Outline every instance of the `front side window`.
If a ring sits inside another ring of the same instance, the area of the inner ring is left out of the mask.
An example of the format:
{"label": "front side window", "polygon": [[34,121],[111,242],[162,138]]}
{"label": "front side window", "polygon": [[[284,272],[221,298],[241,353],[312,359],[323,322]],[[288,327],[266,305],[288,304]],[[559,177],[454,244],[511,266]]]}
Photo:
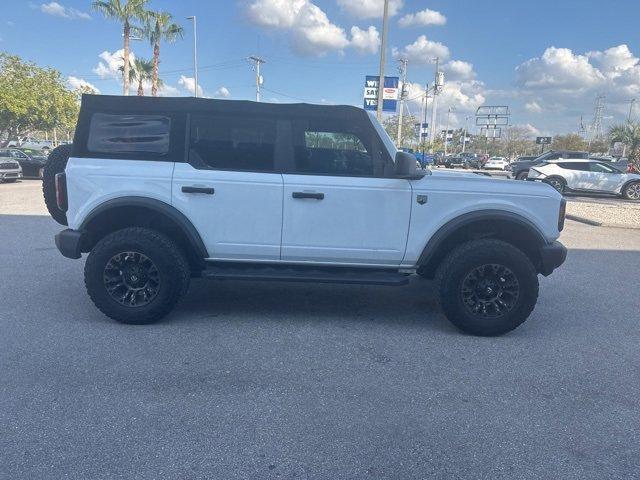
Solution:
{"label": "front side window", "polygon": [[208,115],[198,115],[192,117],[190,131],[189,162],[196,167],[229,170],[256,171],[275,171],[275,154],[277,123],[276,119],[249,117],[235,118],[226,116]]}
{"label": "front side window", "polygon": [[295,173],[337,176],[383,176],[385,157],[382,144],[373,130],[364,128],[360,129],[356,126],[341,126],[339,121],[331,120],[312,119],[296,122],[294,148]]}
{"label": "front side window", "polygon": [[159,115],[131,115],[95,113],[91,118],[87,147],[88,151],[93,153],[114,154],[132,154],[165,155],[169,153],[171,122],[170,117]]}

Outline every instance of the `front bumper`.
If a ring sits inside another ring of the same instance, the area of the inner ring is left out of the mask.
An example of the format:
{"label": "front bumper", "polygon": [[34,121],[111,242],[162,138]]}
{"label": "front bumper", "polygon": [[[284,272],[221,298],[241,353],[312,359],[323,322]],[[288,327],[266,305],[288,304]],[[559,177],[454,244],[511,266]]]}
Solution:
{"label": "front bumper", "polygon": [[62,255],[68,258],[77,259],[81,258],[81,250],[84,233],[80,231],[70,229],[66,229],[55,235],[55,242],[56,246]]}
{"label": "front bumper", "polygon": [[0,171],[0,181],[7,179],[18,179],[22,178],[22,171],[20,170],[11,170],[7,171]]}
{"label": "front bumper", "polygon": [[557,241],[545,245],[540,249],[541,267],[540,273],[546,276],[550,275],[554,270],[563,264],[566,259],[567,253],[566,247]]}

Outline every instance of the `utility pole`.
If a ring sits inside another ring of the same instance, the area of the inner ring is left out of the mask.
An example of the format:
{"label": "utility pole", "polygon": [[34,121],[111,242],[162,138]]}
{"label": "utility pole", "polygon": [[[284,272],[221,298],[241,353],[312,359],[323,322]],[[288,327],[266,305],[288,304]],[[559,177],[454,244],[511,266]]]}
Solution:
{"label": "utility pole", "polygon": [[630,102],[629,112],[627,121],[630,123],[632,121],[633,115],[633,110],[636,100],[634,97]]}
{"label": "utility pole", "polygon": [[250,56],[249,59],[254,62],[254,69],[256,73],[255,86],[256,84],[256,102],[260,102],[260,87],[263,82],[263,80],[260,74],[260,65],[266,62],[261,57],[255,56]]}
{"label": "utility pole", "polygon": [[194,91],[194,97],[198,97],[198,78],[197,55],[197,29],[196,16],[190,16],[186,18],[193,21],[193,53],[194,75],[195,86]]}
{"label": "utility pole", "polygon": [[400,99],[398,120],[397,139],[397,147],[400,148],[401,146],[402,131],[403,111],[405,93],[406,79],[408,59],[403,58],[399,60],[400,64],[399,70],[401,75],[401,81],[402,83],[400,91]]}
{"label": "utility pole", "polygon": [[379,76],[378,91],[377,114],[377,118],[379,122],[382,122],[383,103],[384,75],[384,71],[386,59],[386,48],[388,29],[388,14],[389,0],[384,0],[383,24],[380,55]]}
{"label": "utility pole", "polygon": [[463,153],[465,152],[466,146],[466,142],[468,127],[468,122],[469,116],[465,116],[465,126],[463,135],[462,152]]}
{"label": "utility pole", "polygon": [[437,112],[437,98],[439,91],[438,79],[439,67],[439,57],[435,57],[435,62],[436,66],[435,71],[435,77],[433,89],[432,113],[431,115],[430,136],[429,134],[430,148],[432,153],[435,139],[435,133],[437,130],[436,120]]}
{"label": "utility pole", "polygon": [[425,87],[425,90],[422,114],[420,120],[419,137],[419,143],[422,147],[422,154],[424,160],[425,148],[425,142],[423,141],[422,132],[423,125],[427,123],[428,99],[428,95],[429,89],[428,82]]}
{"label": "utility pole", "polygon": [[446,128],[444,136],[444,154],[446,158],[447,153],[448,139],[448,133],[450,121],[450,113],[452,112],[453,108],[454,107],[450,107],[448,108],[447,117]]}

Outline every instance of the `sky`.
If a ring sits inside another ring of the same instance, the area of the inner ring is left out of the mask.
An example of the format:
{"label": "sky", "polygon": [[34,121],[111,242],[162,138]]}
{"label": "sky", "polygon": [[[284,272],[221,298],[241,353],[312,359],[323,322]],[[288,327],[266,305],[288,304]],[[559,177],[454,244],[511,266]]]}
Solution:
{"label": "sky", "polygon": [[[391,0],[386,75],[397,75],[399,58],[408,59],[407,80],[408,111],[419,115],[421,89],[434,78],[433,58],[439,56],[447,81],[439,100],[439,124],[451,106],[451,126],[473,125],[476,108],[482,105],[508,105],[511,113],[510,124],[523,126],[533,135],[549,135],[579,131],[581,115],[586,125],[592,121],[596,95],[605,95],[604,127],[627,119],[631,99],[638,98],[634,116],[640,119],[640,37],[638,30],[640,0],[539,0],[535,1],[513,0]],[[255,75],[247,56],[258,55],[264,58],[262,101],[363,105],[364,76],[378,73],[383,0],[149,0],[148,8],[169,11],[185,29],[183,40],[161,46],[160,75],[165,85],[160,94],[173,96],[192,95],[194,90],[192,22],[185,17],[195,15],[198,23],[199,93],[212,98],[255,99]],[[89,0],[0,0],[0,50],[60,70],[71,88],[87,84],[104,94],[121,94],[122,88],[118,70],[122,55],[122,28],[93,9]],[[132,41],[133,55],[150,59],[153,51],[147,41]]]}

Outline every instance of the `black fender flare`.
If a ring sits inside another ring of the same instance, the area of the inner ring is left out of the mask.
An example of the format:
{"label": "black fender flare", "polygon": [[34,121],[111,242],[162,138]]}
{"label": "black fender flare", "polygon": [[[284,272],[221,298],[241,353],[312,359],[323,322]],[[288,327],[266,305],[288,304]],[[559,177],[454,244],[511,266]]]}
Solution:
{"label": "black fender flare", "polygon": [[126,207],[143,207],[165,216],[174,222],[182,231],[188,239],[190,244],[198,256],[202,258],[208,258],[208,252],[204,243],[200,235],[197,230],[188,218],[181,212],[170,204],[153,198],[132,196],[125,196],[106,201],[93,209],[84,219],[78,230],[85,231],[92,221],[100,215],[112,209]]}
{"label": "black fender flare", "polygon": [[624,194],[624,190],[631,184],[640,182],[640,179],[630,179],[623,184],[620,191],[620,194]]}
{"label": "black fender flare", "polygon": [[516,213],[500,210],[488,209],[469,212],[461,215],[454,218],[443,225],[433,234],[425,246],[419,258],[418,263],[419,266],[427,266],[450,236],[460,229],[477,222],[484,221],[505,221],[517,224],[527,230],[538,243],[538,248],[548,243],[538,227],[532,222],[523,216]]}

